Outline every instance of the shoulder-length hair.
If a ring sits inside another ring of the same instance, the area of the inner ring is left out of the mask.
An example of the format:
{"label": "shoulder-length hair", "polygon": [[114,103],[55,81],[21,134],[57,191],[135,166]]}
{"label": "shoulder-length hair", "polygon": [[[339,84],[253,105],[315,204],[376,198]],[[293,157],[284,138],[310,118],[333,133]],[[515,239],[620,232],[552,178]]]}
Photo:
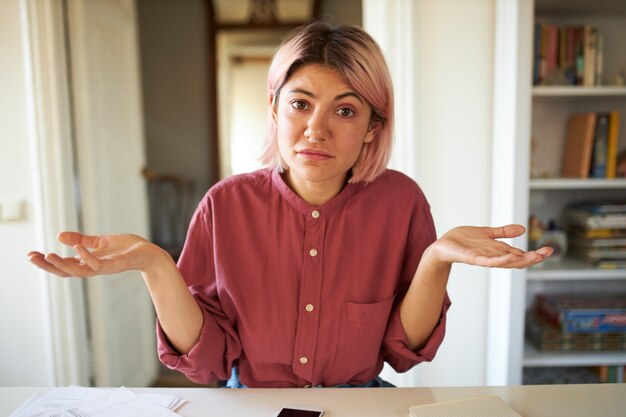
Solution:
{"label": "shoulder-length hair", "polygon": [[[285,39],[274,56],[268,74],[267,84],[271,106],[276,106],[281,88],[298,68],[310,64],[320,64],[337,70],[348,85],[356,91],[372,107],[372,116],[371,123],[379,123],[376,137],[370,143],[365,143],[351,173],[350,182],[370,182],[385,170],[391,154],[394,118],[393,111],[393,86],[386,63],[380,48],[371,36],[359,27],[343,25],[333,28],[324,22],[314,22],[297,28]],[[276,128],[271,118],[272,107],[268,113],[268,128],[265,147],[261,156],[262,163],[283,170],[287,169],[279,152]]]}

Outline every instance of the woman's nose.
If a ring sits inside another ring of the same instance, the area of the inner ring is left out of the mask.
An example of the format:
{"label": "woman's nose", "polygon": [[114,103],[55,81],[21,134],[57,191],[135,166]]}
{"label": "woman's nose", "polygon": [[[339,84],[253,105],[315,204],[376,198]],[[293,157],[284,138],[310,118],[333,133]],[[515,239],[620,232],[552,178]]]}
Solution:
{"label": "woman's nose", "polygon": [[311,142],[317,142],[326,140],[328,137],[328,130],[326,121],[324,116],[319,114],[312,114],[310,119],[308,120],[307,127],[304,132],[304,136]]}

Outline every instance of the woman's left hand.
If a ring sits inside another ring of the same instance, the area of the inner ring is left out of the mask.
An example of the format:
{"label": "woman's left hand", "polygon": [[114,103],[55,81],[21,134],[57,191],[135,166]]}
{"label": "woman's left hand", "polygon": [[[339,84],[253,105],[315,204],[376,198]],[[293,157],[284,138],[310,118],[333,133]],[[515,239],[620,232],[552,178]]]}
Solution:
{"label": "woman's left hand", "polygon": [[516,248],[496,239],[513,238],[521,235],[526,231],[523,226],[515,224],[499,227],[485,227],[463,226],[452,229],[431,245],[430,249],[441,262],[449,263],[458,262],[473,265],[489,267],[510,268],[527,268],[542,261],[553,253],[553,248],[545,247],[532,251],[526,251]]}

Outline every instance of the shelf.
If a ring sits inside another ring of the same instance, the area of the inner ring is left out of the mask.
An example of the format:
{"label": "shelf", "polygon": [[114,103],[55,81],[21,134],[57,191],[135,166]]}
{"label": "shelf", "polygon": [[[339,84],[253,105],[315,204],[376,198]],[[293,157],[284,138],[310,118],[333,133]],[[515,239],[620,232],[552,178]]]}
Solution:
{"label": "shelf", "polygon": [[591,97],[622,96],[626,97],[626,86],[591,86],[587,87],[583,86],[537,86],[532,89],[533,97]]}
{"label": "shelf", "polygon": [[626,365],[626,352],[621,351],[607,352],[562,352],[558,351],[544,352],[537,350],[534,346],[527,342],[524,347],[524,354],[523,365],[527,367],[570,366],[591,366],[614,365]]}
{"label": "shelf", "polygon": [[568,189],[572,190],[579,189],[626,189],[626,178],[606,179],[588,179],[554,178],[547,179],[530,179],[530,190],[564,190]]}
{"label": "shelf", "polygon": [[586,0],[541,0],[536,2],[536,15],[542,15],[577,16],[584,15],[588,16],[601,15],[621,15],[626,14],[626,3],[621,1],[611,0],[596,0],[592,1]]}
{"label": "shelf", "polygon": [[551,263],[545,262],[532,267],[527,270],[527,279],[539,281],[572,281],[601,279],[608,280],[626,280],[626,269],[603,269],[591,267],[588,263],[578,259],[565,257],[563,261]]}

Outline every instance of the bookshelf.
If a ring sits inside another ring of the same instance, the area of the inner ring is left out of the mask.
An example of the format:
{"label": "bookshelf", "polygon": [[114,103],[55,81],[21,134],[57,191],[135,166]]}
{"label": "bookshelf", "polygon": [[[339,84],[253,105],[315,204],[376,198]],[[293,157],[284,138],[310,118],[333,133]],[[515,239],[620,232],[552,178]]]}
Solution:
{"label": "bookshelf", "polygon": [[[564,226],[563,209],[573,201],[626,198],[626,178],[604,179],[574,179],[560,177],[568,116],[573,113],[618,111],[621,119],[618,150],[626,150],[626,86],[612,84],[618,71],[626,72],[626,51],[621,44],[626,37],[626,2],[619,0],[597,0],[593,2],[578,0],[497,0],[496,5],[496,59],[494,108],[493,223],[515,222],[527,225],[530,215],[536,215],[543,221],[553,220]],[[524,384],[524,370],[530,368],[567,367],[626,366],[626,351],[570,352],[541,351],[527,341],[524,332],[526,314],[536,294],[544,292],[582,294],[595,291],[626,292],[626,269],[600,269],[568,255],[561,261],[548,263],[522,271],[494,271],[490,273],[490,336],[488,343],[493,346],[489,352],[487,384]],[[533,43],[536,21],[559,25],[594,25],[603,35],[604,63],[602,85],[588,86],[554,85],[533,85]],[[513,245],[528,247],[527,237],[514,239]],[[512,200],[510,206],[501,202]]]}
{"label": "bookshelf", "polygon": [[[600,85],[589,86],[571,85],[536,85],[531,88],[531,108],[529,124],[531,133],[530,154],[530,170],[528,184],[528,214],[538,216],[545,222],[552,220],[562,227],[568,223],[563,217],[563,209],[569,204],[576,201],[599,199],[626,198],[626,178],[606,179],[582,179],[560,178],[560,171],[565,143],[567,119],[572,113],[618,111],[621,117],[626,117],[626,87],[613,84],[617,74],[626,70],[626,52],[619,44],[626,36],[626,14],[621,1],[601,1],[599,8],[589,9],[580,2],[549,0],[535,0],[533,25],[538,22],[552,24],[562,28],[571,25],[593,25],[603,36],[603,53],[604,69]],[[609,270],[599,269],[569,255],[559,262],[552,262],[526,271],[526,293],[525,310],[529,309],[536,294],[544,292],[578,293],[624,291],[626,283],[626,269]],[[541,351],[525,340],[523,350],[522,367],[565,367],[626,366],[626,351],[575,352]],[[625,125],[621,122],[618,149],[626,149]]]}

